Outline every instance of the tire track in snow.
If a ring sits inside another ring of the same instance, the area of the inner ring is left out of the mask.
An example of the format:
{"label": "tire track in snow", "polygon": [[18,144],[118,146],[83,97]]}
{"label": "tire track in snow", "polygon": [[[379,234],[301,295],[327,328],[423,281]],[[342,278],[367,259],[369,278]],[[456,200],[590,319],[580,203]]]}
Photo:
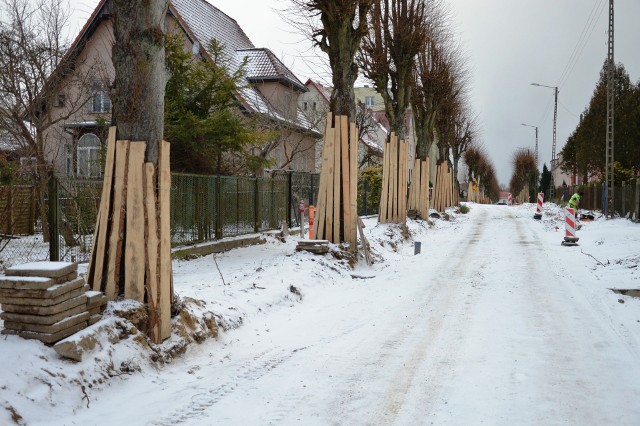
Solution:
{"label": "tire track in snow", "polygon": [[[394,359],[402,358],[390,381],[381,392],[380,403],[376,408],[368,424],[392,424],[403,406],[406,397],[413,386],[422,386],[415,382],[415,373],[425,361],[427,354],[433,354],[435,346],[438,350],[437,359],[431,362],[434,366],[431,380],[433,384],[444,382],[452,369],[445,364],[455,360],[456,343],[463,339],[464,327],[455,324],[464,315],[469,306],[459,302],[459,294],[462,289],[466,292],[478,287],[483,278],[481,270],[469,270],[469,259],[473,256],[480,256],[481,248],[477,243],[481,240],[485,230],[486,216],[481,216],[468,233],[460,238],[462,242],[460,254],[448,256],[446,262],[439,266],[432,285],[426,287],[419,303],[432,307],[431,312],[418,312],[413,320],[416,325],[410,333],[401,332],[386,337],[375,363],[376,368],[385,369]],[[341,412],[347,417],[342,419],[346,423],[353,421],[362,423],[362,418],[349,419],[350,404],[349,398],[358,393],[354,388],[359,389],[372,378],[365,376],[365,371],[359,370],[350,380],[352,388],[337,404]],[[449,332],[454,331],[454,336],[449,335],[443,336],[443,331]],[[431,392],[435,395],[437,386],[431,386]]]}
{"label": "tire track in snow", "polygon": [[231,378],[221,381],[215,386],[202,389],[193,394],[190,401],[186,404],[178,408],[174,408],[169,414],[161,418],[147,423],[148,425],[169,426],[178,424],[201,417],[207,409],[239,389],[239,384],[256,381],[287,361],[304,348],[299,348],[291,350],[267,351],[255,355],[250,363],[243,358],[240,365],[236,365],[234,373]]}

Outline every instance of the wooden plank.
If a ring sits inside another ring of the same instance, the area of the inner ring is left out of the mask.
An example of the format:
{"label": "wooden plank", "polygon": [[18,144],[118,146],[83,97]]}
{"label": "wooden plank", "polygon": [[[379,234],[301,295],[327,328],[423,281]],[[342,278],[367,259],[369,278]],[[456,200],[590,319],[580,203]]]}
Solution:
{"label": "wooden plank", "polygon": [[354,251],[357,247],[357,233],[356,228],[358,216],[357,201],[358,166],[358,151],[359,147],[358,130],[355,123],[350,123],[350,154],[349,158],[350,164],[350,175],[349,179],[350,187],[350,205],[351,215],[350,230],[351,228],[350,241],[353,243]]}
{"label": "wooden plank", "polygon": [[116,141],[116,127],[112,126],[109,129],[102,191],[97,219],[97,223],[92,246],[91,262],[87,281],[93,290],[98,291],[103,291],[102,282],[103,274],[105,266],[105,249],[109,227],[109,214],[111,207],[111,191],[113,187]]}
{"label": "wooden plank", "polygon": [[106,282],[105,281],[104,292],[109,300],[115,300],[118,295],[118,291],[120,276],[120,256],[122,248],[122,241],[121,236],[124,229],[124,200],[126,196],[126,176],[128,149],[129,145],[128,141],[117,141],[116,143],[113,197],[113,207],[111,221],[109,240],[107,249],[108,253]]}
{"label": "wooden plank", "polygon": [[397,221],[398,213],[398,142],[398,138],[393,132],[391,135],[391,175],[389,187],[389,201],[391,205],[391,210],[390,219],[393,224]]}
{"label": "wooden plank", "polygon": [[370,266],[373,263],[369,252],[368,246],[368,242],[365,236],[363,231],[364,225],[361,218],[358,216],[356,224],[358,230],[361,238],[364,254],[366,263]]}
{"label": "wooden plank", "polygon": [[440,174],[441,168],[439,164],[436,164],[436,174],[435,178],[436,180],[434,186],[434,208],[438,211],[440,211],[439,198],[439,188],[441,183]]}
{"label": "wooden plank", "polygon": [[425,188],[424,197],[425,197],[424,206],[426,215],[425,218],[428,217],[431,204],[430,187],[429,188],[430,176],[430,161],[428,156],[425,162],[424,169],[425,182],[424,184]]}
{"label": "wooden plank", "polygon": [[319,239],[326,239],[326,234],[327,202],[328,182],[330,177],[329,170],[331,166],[329,163],[330,155],[332,151],[333,131],[331,126],[332,114],[328,113],[325,129],[323,148],[323,155],[321,167],[318,202],[318,208],[316,212],[316,221],[314,224],[315,229],[314,238]]}
{"label": "wooden plank", "polygon": [[400,160],[401,168],[401,178],[399,190],[400,200],[400,218],[403,223],[406,222],[407,204],[407,192],[408,170],[408,144],[406,141],[402,141],[401,146],[401,156]]}
{"label": "wooden plank", "polygon": [[348,116],[340,116],[340,122],[341,144],[340,148],[341,152],[341,167],[342,201],[343,227],[344,242],[353,243],[350,239],[351,231],[350,190],[350,185],[349,181],[350,175],[349,148],[349,137]]}
{"label": "wooden plank", "polygon": [[387,223],[387,214],[388,192],[389,170],[389,159],[390,143],[386,141],[383,144],[383,179],[381,191],[381,197],[379,209],[379,223]]}
{"label": "wooden plank", "polygon": [[320,175],[316,214],[314,225],[314,239],[324,239],[326,212],[326,201],[328,173],[328,166],[329,139],[334,137],[331,128],[332,113],[328,112],[326,120],[323,145]]}
{"label": "wooden plank", "polygon": [[144,236],[144,209],[143,202],[144,198],[143,175],[143,168],[146,146],[146,142],[130,142],[127,178],[126,223],[125,261],[124,292],[125,298],[144,302],[145,251]]}
{"label": "wooden plank", "polygon": [[162,141],[159,148],[158,163],[159,170],[158,172],[159,182],[158,195],[159,217],[159,234],[160,238],[159,249],[159,256],[160,264],[159,269],[160,275],[159,298],[158,308],[160,313],[159,318],[160,337],[159,341],[162,341],[171,336],[171,324],[172,276],[171,253],[170,224],[170,197],[171,185],[170,162],[170,145],[167,141]]}
{"label": "wooden plank", "polygon": [[338,116],[334,124],[335,131],[334,148],[334,163],[333,186],[334,184],[332,201],[333,209],[333,215],[332,219],[333,223],[333,237],[332,242],[336,243],[340,243],[340,237],[341,223],[340,219],[341,215],[340,207],[341,195],[341,182],[340,178],[341,170],[341,153],[342,135],[340,131],[340,116]]}
{"label": "wooden plank", "polygon": [[[331,131],[332,137],[329,142],[328,151],[328,160],[326,189],[325,227],[325,231],[322,238],[333,242],[333,210],[334,188],[334,170],[335,164],[334,160],[335,152],[335,146],[338,142],[339,135],[337,135],[334,128],[332,126]],[[321,239],[321,236],[317,237]]]}
{"label": "wooden plank", "polygon": [[146,245],[145,256],[145,286],[147,297],[147,301],[149,316],[150,336],[154,342],[160,340],[160,335],[158,319],[158,291],[160,283],[159,279],[158,262],[159,244],[157,218],[156,175],[156,166],[152,163],[144,163],[144,191],[145,241]]}

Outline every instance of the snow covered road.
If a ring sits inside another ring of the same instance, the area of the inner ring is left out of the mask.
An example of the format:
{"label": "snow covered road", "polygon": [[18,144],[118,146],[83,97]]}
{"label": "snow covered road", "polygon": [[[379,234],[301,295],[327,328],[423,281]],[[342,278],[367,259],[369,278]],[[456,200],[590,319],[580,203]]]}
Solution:
{"label": "snow covered road", "polygon": [[[390,262],[356,271],[366,279],[343,274],[309,275],[299,303],[288,301],[252,316],[242,327],[224,333],[217,339],[192,348],[183,358],[157,372],[146,372],[93,394],[90,410],[80,410],[59,424],[196,425],[392,425],[450,424],[535,425],[569,424],[574,425],[640,425],[640,372],[637,330],[621,324],[593,286],[594,277],[578,247],[560,247],[562,233],[554,230],[551,222],[532,221],[530,209],[473,205],[471,212],[449,228],[421,233],[423,252],[415,257],[408,247],[400,248]],[[310,254],[301,254],[262,262],[262,268],[282,268],[277,276],[287,277],[289,267],[304,276],[304,267],[317,263]],[[276,285],[263,280],[261,286]]]}

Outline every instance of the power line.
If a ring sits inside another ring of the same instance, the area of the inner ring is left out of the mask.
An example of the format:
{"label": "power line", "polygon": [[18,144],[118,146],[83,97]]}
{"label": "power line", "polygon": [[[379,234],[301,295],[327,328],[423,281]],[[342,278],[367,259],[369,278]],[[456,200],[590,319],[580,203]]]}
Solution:
{"label": "power line", "polygon": [[558,82],[558,86],[562,86],[566,81],[573,71],[592,34],[595,29],[596,25],[605,9],[606,2],[603,0],[596,0],[593,6],[585,24],[564,69]]}

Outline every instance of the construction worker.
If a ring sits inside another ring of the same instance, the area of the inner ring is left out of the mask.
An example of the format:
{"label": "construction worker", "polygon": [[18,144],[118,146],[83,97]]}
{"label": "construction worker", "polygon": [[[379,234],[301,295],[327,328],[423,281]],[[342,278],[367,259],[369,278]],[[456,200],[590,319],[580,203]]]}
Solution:
{"label": "construction worker", "polygon": [[572,208],[577,212],[578,207],[580,200],[583,195],[583,191],[581,191],[577,193],[574,193],[567,204],[567,207]]}

